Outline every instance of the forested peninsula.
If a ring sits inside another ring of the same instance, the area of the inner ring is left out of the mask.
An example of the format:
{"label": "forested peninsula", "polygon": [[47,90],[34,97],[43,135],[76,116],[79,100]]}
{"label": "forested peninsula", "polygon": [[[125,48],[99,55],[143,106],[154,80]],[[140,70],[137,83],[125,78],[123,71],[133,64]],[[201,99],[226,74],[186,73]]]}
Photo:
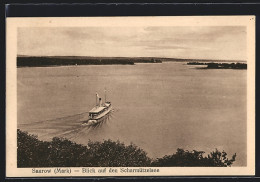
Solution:
{"label": "forested peninsula", "polygon": [[110,65],[114,64],[129,65],[133,65],[136,63],[161,63],[162,61],[158,59],[152,58],[142,58],[112,57],[88,57],[70,56],[66,56],[40,57],[22,56],[18,56],[17,59],[17,67],[43,67],[60,66],[81,65]]}

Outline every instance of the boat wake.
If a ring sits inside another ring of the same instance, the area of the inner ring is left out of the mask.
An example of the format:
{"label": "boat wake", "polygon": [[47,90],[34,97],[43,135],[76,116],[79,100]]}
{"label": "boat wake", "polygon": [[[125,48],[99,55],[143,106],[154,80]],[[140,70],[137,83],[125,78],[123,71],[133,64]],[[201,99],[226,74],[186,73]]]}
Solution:
{"label": "boat wake", "polygon": [[73,115],[62,117],[57,118],[49,120],[44,120],[32,123],[26,124],[22,124],[18,125],[18,128],[31,134],[37,135],[40,140],[50,140],[54,137],[66,138],[72,140],[76,140],[82,136],[86,136],[90,133],[92,133],[98,130],[103,128],[104,126],[108,126],[109,123],[113,118],[114,109],[112,109],[109,114],[102,118],[101,121],[95,124],[91,125],[85,125],[84,122],[86,122],[86,118],[88,118],[88,112],[81,113]]}

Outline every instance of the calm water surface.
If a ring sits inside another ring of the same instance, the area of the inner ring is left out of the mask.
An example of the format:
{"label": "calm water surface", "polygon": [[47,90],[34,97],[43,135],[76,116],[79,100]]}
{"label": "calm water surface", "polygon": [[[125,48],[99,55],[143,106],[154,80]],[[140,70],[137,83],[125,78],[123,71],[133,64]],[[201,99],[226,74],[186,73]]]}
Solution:
{"label": "calm water surface", "polygon": [[[229,155],[237,153],[236,166],[246,165],[246,70],[209,70],[197,69],[193,66],[189,66],[179,62],[166,63],[158,64],[116,65],[103,65],[31,68],[18,68],[18,128],[33,134],[37,134],[40,140],[49,140],[55,136],[68,138],[78,143],[86,144],[89,140],[100,141],[106,139],[119,140],[127,144],[133,143],[147,151],[150,157],[154,158],[175,153],[177,148],[182,148],[186,150],[202,150],[207,153],[216,149],[227,151]],[[90,128],[81,125],[83,119],[95,105],[95,93],[98,92],[100,96],[104,97],[103,88],[107,88],[107,97],[112,103],[114,110],[107,121],[95,128]]]}

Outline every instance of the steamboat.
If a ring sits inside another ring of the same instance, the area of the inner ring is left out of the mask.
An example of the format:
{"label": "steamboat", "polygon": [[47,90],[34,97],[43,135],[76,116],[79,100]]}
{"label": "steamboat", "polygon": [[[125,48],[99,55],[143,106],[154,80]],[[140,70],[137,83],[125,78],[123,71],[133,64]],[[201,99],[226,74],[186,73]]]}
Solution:
{"label": "steamboat", "polygon": [[89,112],[88,120],[83,124],[88,125],[94,125],[102,121],[110,112],[112,108],[111,103],[111,102],[106,101],[106,90],[105,93],[105,101],[106,102],[102,103],[102,99],[103,98],[99,97],[98,93],[96,93],[96,106],[92,109]]}

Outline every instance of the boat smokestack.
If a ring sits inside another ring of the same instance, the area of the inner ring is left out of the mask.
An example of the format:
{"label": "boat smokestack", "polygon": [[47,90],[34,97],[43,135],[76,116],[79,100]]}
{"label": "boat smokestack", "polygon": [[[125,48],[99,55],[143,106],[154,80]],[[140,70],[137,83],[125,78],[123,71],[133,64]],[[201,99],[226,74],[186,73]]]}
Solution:
{"label": "boat smokestack", "polygon": [[102,103],[102,99],[100,97],[99,99],[99,107],[101,107]]}

